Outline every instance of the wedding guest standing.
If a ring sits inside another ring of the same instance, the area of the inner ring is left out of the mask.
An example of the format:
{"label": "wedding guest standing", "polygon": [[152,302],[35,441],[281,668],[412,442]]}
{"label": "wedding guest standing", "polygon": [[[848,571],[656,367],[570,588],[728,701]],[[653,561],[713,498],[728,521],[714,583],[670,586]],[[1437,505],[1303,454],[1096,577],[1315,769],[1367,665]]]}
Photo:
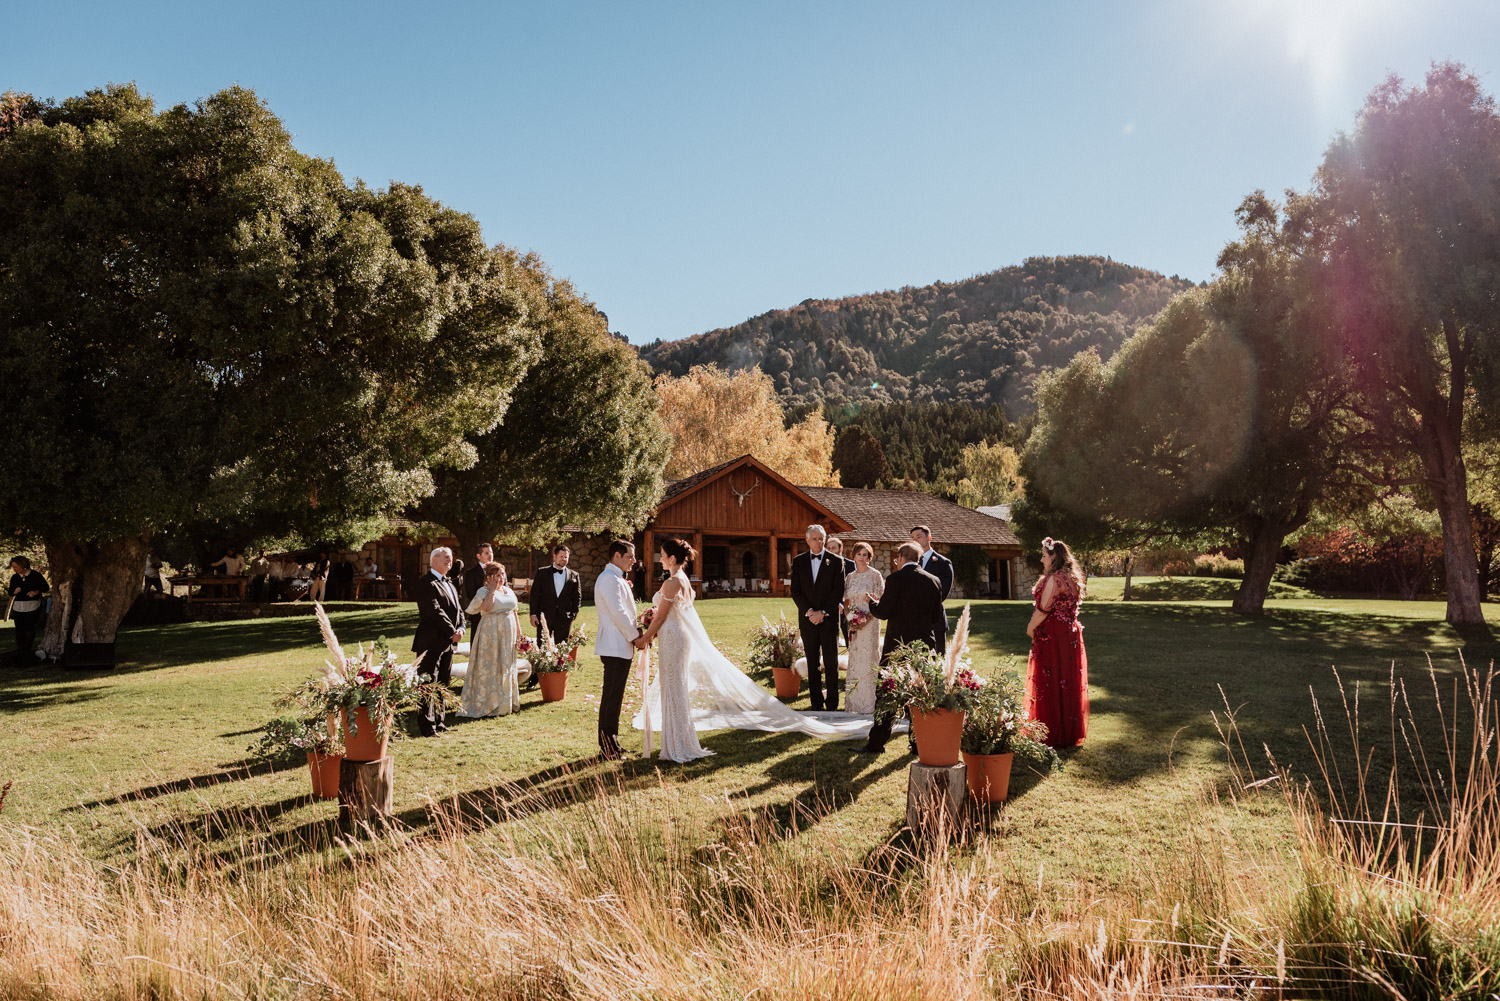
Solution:
{"label": "wedding guest standing", "polygon": [[[543,642],[540,623],[543,617],[554,642],[559,643],[568,638],[582,603],[581,581],[577,572],[568,568],[570,548],[563,543],[553,548],[551,566],[539,572],[532,583],[529,600],[531,625],[537,629],[537,642]],[[539,677],[534,674],[528,684],[528,689],[535,687]]]}
{"label": "wedding guest standing", "polygon": [[[932,548],[932,533],[927,525],[917,525],[910,530],[910,538],[921,550],[922,554],[917,562],[921,569],[937,578],[940,583],[943,601],[948,600],[954,580],[954,569],[950,560]],[[946,653],[946,639],[948,626],[945,609],[940,605],[935,619],[935,650],[940,653]]]}
{"label": "wedding guest standing", "polygon": [[[826,545],[828,552],[842,562],[846,578],[856,570],[856,564],[853,560],[843,555],[843,541],[835,536],[828,539]],[[847,648],[850,639],[850,631],[847,613],[849,608],[845,605],[840,612],[840,630]]]}
{"label": "wedding guest standing", "polygon": [[332,564],[326,551],[320,551],[313,567],[309,592],[310,600],[322,602],[326,600],[326,588]]}
{"label": "wedding guest standing", "polygon": [[353,583],[357,569],[354,564],[348,557],[344,555],[334,569],[332,579],[333,585],[333,597],[337,600],[350,600],[353,596]]}
{"label": "wedding guest standing", "polygon": [[[446,547],[436,547],[429,556],[429,571],[414,584],[413,592],[420,616],[412,650],[419,655],[414,665],[419,675],[429,675],[436,683],[446,686],[450,683],[452,658],[455,646],[462,638],[462,608],[457,591],[447,577],[453,558],[451,550]],[[445,712],[434,702],[424,707],[418,721],[420,734],[425,738],[446,731]]]}
{"label": "wedding guest standing", "polygon": [[238,576],[242,574],[247,563],[234,547],[229,547],[225,555],[210,565],[212,567],[223,567],[223,574],[227,576]]}
{"label": "wedding guest standing", "polygon": [[272,557],[270,563],[267,577],[268,591],[267,600],[274,603],[283,596],[286,567],[282,557]]}
{"label": "wedding guest standing", "polygon": [[270,570],[270,562],[262,548],[250,564],[251,575],[250,588],[250,601],[258,603],[262,600],[264,593],[266,580]]}
{"label": "wedding guest standing", "polygon": [[[863,626],[857,627],[845,622],[849,629],[846,683],[846,708],[848,712],[868,714],[875,711],[877,670],[881,653],[879,620],[872,615]],[[869,614],[871,598],[878,600],[884,592],[884,579],[878,570],[872,567],[873,548],[864,541],[853,546],[853,570],[845,577],[844,598],[846,613],[857,610]]]}
{"label": "wedding guest standing", "polygon": [[838,710],[839,675],[838,654],[839,616],[844,595],[844,568],[842,559],[825,552],[826,531],[820,524],[808,527],[805,538],[810,549],[794,558],[791,570],[791,595],[798,612],[799,630],[806,654],[812,711]]}
{"label": "wedding guest standing", "polygon": [[516,667],[519,626],[517,615],[519,600],[508,584],[505,566],[490,560],[481,566],[483,575],[481,584],[465,607],[468,615],[478,620],[478,625],[471,635],[471,646],[458,715],[472,718],[507,715],[519,708],[519,692]]}
{"label": "wedding guest standing", "polygon": [[144,572],[144,581],[143,594],[149,595],[153,589],[159,594],[164,593],[161,575],[161,562],[153,552],[148,552]]}
{"label": "wedding guest standing", "polygon": [[635,651],[633,642],[641,634],[637,624],[634,596],[629,575],[636,562],[634,545],[627,540],[617,539],[611,543],[608,552],[609,562],[596,580],[594,597],[599,623],[595,649],[605,669],[598,719],[598,739],[601,755],[608,760],[618,760],[623,754],[618,738],[619,717]]}
{"label": "wedding guest standing", "polygon": [[[480,588],[485,584],[488,564],[494,562],[493,547],[490,542],[482,542],[475,548],[476,564],[464,572],[460,585],[460,595],[463,605],[467,608]],[[467,620],[471,644],[480,620],[480,616],[469,614]]]}
{"label": "wedding guest standing", "polygon": [[10,596],[10,613],[14,628],[16,664],[20,665],[32,654],[37,630],[43,615],[44,600],[49,590],[49,586],[44,576],[33,568],[27,557],[19,555],[11,559],[10,566],[12,573],[7,590]]}
{"label": "wedding guest standing", "polygon": [[1026,681],[1027,716],[1047,725],[1047,743],[1054,747],[1071,747],[1082,743],[1086,737],[1089,712],[1087,659],[1078,612],[1085,589],[1083,574],[1065,543],[1048,538],[1042,541],[1042,574],[1034,588],[1034,611],[1026,632],[1032,641]]}

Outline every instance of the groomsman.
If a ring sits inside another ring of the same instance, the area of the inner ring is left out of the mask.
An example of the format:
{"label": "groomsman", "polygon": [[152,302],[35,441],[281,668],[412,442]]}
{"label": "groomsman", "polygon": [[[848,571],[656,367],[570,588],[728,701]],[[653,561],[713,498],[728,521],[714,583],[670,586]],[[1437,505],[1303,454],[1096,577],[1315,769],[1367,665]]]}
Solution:
{"label": "groomsman", "polygon": [[[871,614],[887,622],[882,650],[881,664],[885,664],[891,652],[903,644],[921,642],[932,648],[938,639],[938,622],[942,617],[942,587],[938,578],[918,566],[922,550],[915,542],[900,545],[893,560],[894,569],[886,579],[884,593],[877,601],[871,596],[869,603]],[[895,718],[893,714],[878,714],[862,753],[880,753],[889,739]]]}
{"label": "groomsman", "polygon": [[844,560],[825,551],[826,531],[821,525],[811,525],[805,535],[810,550],[794,558],[791,571],[791,595],[798,611],[799,629],[807,660],[812,709],[816,711],[837,711],[839,697],[838,624],[844,592]]}
{"label": "groomsman", "polygon": [[[941,601],[946,601],[950,594],[954,579],[954,570],[951,561],[933,549],[931,530],[926,524],[912,527],[910,535],[911,541],[919,547],[921,555],[917,562],[921,569],[937,578],[941,586]],[[940,604],[937,609],[935,624],[936,631],[934,650],[939,653],[946,653],[946,639],[948,625],[944,608]]]}
{"label": "groomsman", "polygon": [[[431,675],[436,683],[447,686],[451,679],[451,666],[454,647],[462,638],[462,614],[457,590],[447,576],[453,561],[452,551],[445,546],[433,549],[429,558],[429,572],[421,577],[414,588],[414,596],[419,612],[419,621],[412,649],[418,655],[415,666],[418,673]],[[430,737],[447,730],[444,711],[435,703],[430,703],[423,708],[418,720],[421,736]]]}
{"label": "groomsman", "polygon": [[[844,573],[846,578],[857,570],[854,560],[843,557],[843,541],[837,537],[830,537],[827,541],[826,547],[829,553],[835,557],[841,559],[844,567]],[[840,629],[847,647],[850,636],[847,610],[841,608],[840,615]]]}
{"label": "groomsman", "polygon": [[[467,609],[478,590],[484,586],[486,565],[494,560],[492,543],[482,542],[476,548],[476,563],[464,572],[460,592],[461,607]],[[469,628],[470,641],[472,642],[480,617],[479,615],[466,615]]]}
{"label": "groomsman", "polygon": [[[552,548],[552,566],[538,572],[532,584],[529,597],[530,620],[537,633],[538,643],[544,642],[541,631],[541,619],[545,617],[548,631],[555,643],[560,643],[570,635],[573,623],[581,608],[582,598],[581,582],[577,572],[568,568],[570,548],[563,543]],[[526,687],[530,690],[539,684],[539,676],[535,672]]]}

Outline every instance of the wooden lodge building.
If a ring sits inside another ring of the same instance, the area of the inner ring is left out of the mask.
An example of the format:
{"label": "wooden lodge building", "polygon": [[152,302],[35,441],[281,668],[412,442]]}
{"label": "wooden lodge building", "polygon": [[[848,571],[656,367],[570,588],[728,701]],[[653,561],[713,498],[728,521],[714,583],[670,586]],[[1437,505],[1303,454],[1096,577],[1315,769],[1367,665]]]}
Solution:
{"label": "wooden lodge building", "polygon": [[[775,597],[788,593],[791,559],[805,548],[806,527],[817,523],[844,542],[846,558],[856,541],[868,542],[875,550],[874,567],[889,574],[894,550],[909,539],[910,528],[921,523],[931,527],[935,549],[951,557],[956,546],[972,547],[968,559],[980,563],[978,594],[967,594],[957,581],[952,597],[1024,597],[1032,577],[1023,559],[1021,546],[1008,522],[935,496],[913,491],[795,486],[749,454],[669,483],[649,523],[634,539],[641,560],[652,560],[653,582],[661,570],[654,562],[657,539],[675,535],[688,539],[700,556],[688,573],[705,597],[761,594]],[[452,539],[419,540],[391,536],[365,546],[383,569],[423,572],[432,546],[456,544]],[[563,539],[573,549],[570,565],[582,575],[587,596],[607,560],[608,533],[576,528]],[[528,586],[536,568],[549,564],[549,552],[501,547],[496,556],[519,588]],[[637,576],[637,593],[644,598],[648,592],[644,569]],[[474,558],[472,553],[457,553],[468,565]]]}

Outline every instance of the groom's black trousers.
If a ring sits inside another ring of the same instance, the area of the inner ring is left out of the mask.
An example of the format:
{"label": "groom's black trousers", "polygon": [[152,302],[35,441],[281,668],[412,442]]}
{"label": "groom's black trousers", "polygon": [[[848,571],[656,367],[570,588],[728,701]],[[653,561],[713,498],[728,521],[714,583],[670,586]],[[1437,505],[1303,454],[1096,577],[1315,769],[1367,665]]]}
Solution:
{"label": "groom's black trousers", "polygon": [[598,739],[601,752],[607,755],[618,754],[621,750],[618,740],[619,718],[632,663],[631,658],[600,656],[604,669],[604,680],[598,719]]}
{"label": "groom's black trousers", "polygon": [[834,711],[838,710],[839,694],[839,674],[838,653],[839,615],[825,615],[821,624],[815,625],[804,616],[799,629],[806,655],[812,709]]}

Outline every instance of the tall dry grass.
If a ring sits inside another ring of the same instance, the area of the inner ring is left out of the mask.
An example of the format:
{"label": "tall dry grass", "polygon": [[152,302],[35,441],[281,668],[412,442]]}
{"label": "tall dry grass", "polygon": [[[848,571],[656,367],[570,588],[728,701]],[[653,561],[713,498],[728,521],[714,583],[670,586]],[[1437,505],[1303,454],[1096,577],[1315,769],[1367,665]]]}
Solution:
{"label": "tall dry grass", "polygon": [[[1397,685],[1390,736],[1407,750],[1401,763],[1428,761],[1432,797],[1413,818],[1369,794],[1382,780],[1367,754],[1334,754],[1328,727],[1311,735],[1328,770],[1319,792],[1282,771],[1258,776],[1230,719],[1224,732],[1238,781],[1221,801],[1210,789],[1195,816],[1185,817],[1182,850],[1141,862],[1144,892],[1106,899],[1014,870],[1001,839],[979,834],[963,846],[895,841],[851,866],[804,850],[768,817],[743,813],[710,829],[686,826],[667,783],[653,797],[596,796],[586,818],[542,810],[481,831],[456,804],[434,804],[431,829],[347,841],[334,852],[267,846],[255,815],[217,817],[213,831],[242,831],[244,852],[229,851],[207,826],[140,829],[135,860],[119,867],[92,860],[65,838],[22,830],[0,832],[0,996],[7,998],[918,998],[1061,997],[1482,996],[1494,987],[1496,904],[1495,750],[1490,677],[1465,676],[1470,731],[1456,719],[1430,759],[1400,710],[1408,695]],[[1265,796],[1284,797],[1295,821],[1297,878],[1236,840],[1235,812]],[[1350,735],[1361,750],[1356,704],[1349,703]],[[1354,776],[1339,773],[1340,760],[1361,761]]]}

